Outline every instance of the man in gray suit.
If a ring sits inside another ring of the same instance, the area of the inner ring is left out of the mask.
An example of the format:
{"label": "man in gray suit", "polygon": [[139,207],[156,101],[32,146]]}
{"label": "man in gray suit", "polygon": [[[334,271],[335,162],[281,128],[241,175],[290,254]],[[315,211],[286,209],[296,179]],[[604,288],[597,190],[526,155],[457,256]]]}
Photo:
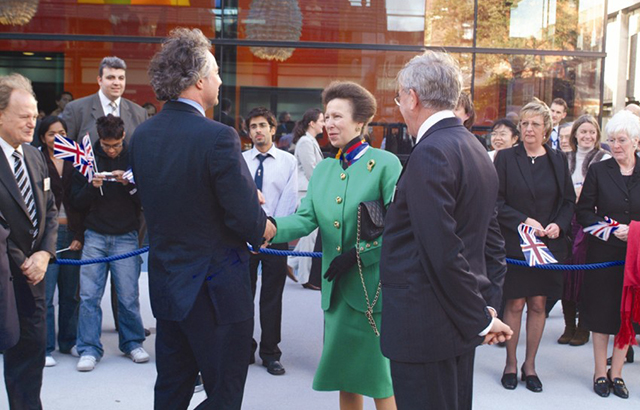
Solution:
{"label": "man in gray suit", "polygon": [[40,394],[45,361],[46,339],[46,312],[44,276],[50,259],[55,256],[58,224],[56,208],[44,155],[31,144],[38,114],[37,105],[30,81],[18,74],[0,77],[0,213],[12,224],[7,243],[9,264],[18,316],[20,336],[17,343],[4,352],[4,374],[10,409],[41,409]]}
{"label": "man in gray suit", "polygon": [[98,92],[68,103],[60,117],[66,121],[68,129],[67,136],[79,143],[88,131],[93,144],[98,140],[95,121],[99,118],[110,114],[121,117],[125,125],[125,139],[128,143],[136,127],[147,119],[147,111],[136,103],[122,97],[126,86],[126,63],[120,58],[114,56],[103,58],[99,68],[99,75],[97,79],[100,88]]}

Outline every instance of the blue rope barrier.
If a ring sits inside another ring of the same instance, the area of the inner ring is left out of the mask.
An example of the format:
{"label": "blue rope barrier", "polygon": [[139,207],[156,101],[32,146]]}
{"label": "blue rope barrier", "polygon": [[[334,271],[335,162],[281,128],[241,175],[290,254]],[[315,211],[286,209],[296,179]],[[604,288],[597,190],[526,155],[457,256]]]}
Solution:
{"label": "blue rope barrier", "polygon": [[[102,258],[80,260],[70,259],[57,259],[54,263],[61,265],[83,265],[101,263],[105,263],[123,259],[142,254],[148,251],[149,247],[147,246],[128,253]],[[606,268],[614,266],[620,266],[625,264],[624,260],[590,264],[574,265],[553,264],[537,265],[532,268],[546,270],[594,270]],[[260,248],[259,253],[281,256],[294,256],[303,257],[322,258],[322,252],[300,252],[286,251],[267,248]],[[526,261],[506,258],[508,264],[520,266],[529,266]],[[253,247],[249,246],[249,250],[253,251]]]}
{"label": "blue rope barrier", "polygon": [[71,259],[57,259],[54,263],[61,265],[84,265],[102,263],[110,262],[118,260],[124,259],[145,253],[149,250],[148,246],[141,248],[124,254],[111,256],[102,258],[86,259],[81,260]]}

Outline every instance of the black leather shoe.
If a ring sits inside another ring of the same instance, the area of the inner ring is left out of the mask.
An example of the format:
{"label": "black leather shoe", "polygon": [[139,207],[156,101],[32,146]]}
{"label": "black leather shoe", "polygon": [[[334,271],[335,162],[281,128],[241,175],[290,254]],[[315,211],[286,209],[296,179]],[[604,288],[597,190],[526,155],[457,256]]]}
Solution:
{"label": "black leather shoe", "polygon": [[267,372],[273,375],[282,375],[285,373],[285,369],[279,361],[275,360],[276,361],[267,362],[263,362],[263,366],[267,367]]}
{"label": "black leather shoe", "polygon": [[[627,352],[626,356],[625,363],[633,363],[634,361],[634,351],[632,346],[629,346]],[[607,360],[607,365],[610,366],[611,366],[611,362],[612,358],[610,356]]]}
{"label": "black leather shoe", "polygon": [[626,399],[629,397],[629,392],[627,388],[626,387],[624,380],[621,378],[617,378],[611,379],[610,373],[610,369],[608,372],[608,377],[611,383],[614,395],[615,395],[621,398]]}
{"label": "black leather shoe", "polygon": [[513,390],[517,388],[518,382],[517,377],[517,373],[504,373],[501,379],[501,383],[504,388],[509,390]]}
{"label": "black leather shoe", "polygon": [[594,384],[593,388],[595,393],[602,397],[608,397],[610,394],[610,390],[611,386],[609,381],[608,378],[604,377],[600,377],[600,378],[594,380]]}
{"label": "black leather shoe", "polygon": [[531,391],[534,392],[542,392],[543,388],[542,386],[542,382],[540,380],[537,375],[526,375],[522,367],[521,372],[522,372],[522,376],[521,380],[526,382],[526,388]]}

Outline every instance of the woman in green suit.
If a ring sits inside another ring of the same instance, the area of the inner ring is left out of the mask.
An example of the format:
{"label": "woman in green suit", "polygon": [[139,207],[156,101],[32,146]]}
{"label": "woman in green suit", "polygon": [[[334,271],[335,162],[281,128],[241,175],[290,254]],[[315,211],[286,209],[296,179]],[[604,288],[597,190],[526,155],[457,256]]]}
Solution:
{"label": "woman in green suit", "polygon": [[[401,164],[393,154],[370,147],[364,140],[363,133],[376,111],[376,100],[366,89],[352,82],[334,82],[323,91],[323,103],[326,107],[325,122],[331,144],[340,150],[336,158],[326,159],[318,164],[309,182],[307,194],[294,215],[276,219],[278,229],[274,242],[287,242],[306,235],[319,227],[323,240],[322,270],[324,274],[322,285],[322,307],[325,317],[324,348],[312,387],[319,391],[340,391],[340,406],[342,410],[363,408],[363,395],[374,398],[378,410],[396,409],[388,361],[381,353],[377,330],[380,325],[379,268],[381,237],[368,241],[357,241],[358,206],[361,202],[380,200],[387,206],[391,202],[395,185],[401,172]],[[365,314],[374,302],[372,320]],[[359,251],[360,263],[357,262],[356,247]]]}

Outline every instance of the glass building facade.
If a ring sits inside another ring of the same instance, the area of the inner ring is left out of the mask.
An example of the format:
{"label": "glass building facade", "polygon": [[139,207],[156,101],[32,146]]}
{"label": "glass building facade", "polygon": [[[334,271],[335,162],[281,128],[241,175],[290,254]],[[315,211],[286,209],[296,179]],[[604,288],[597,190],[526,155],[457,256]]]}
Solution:
{"label": "glass building facade", "polygon": [[[212,41],[223,81],[220,97],[231,100],[231,116],[242,116],[255,106],[264,105],[276,113],[288,111],[296,121],[306,109],[321,106],[321,91],[332,80],[351,80],[359,83],[375,94],[379,106],[372,130],[373,144],[379,145],[389,124],[401,123],[402,118],[394,103],[396,74],[407,60],[427,48],[446,50],[459,60],[464,76],[466,89],[472,96],[477,112],[475,126],[479,131],[510,112],[516,112],[534,96],[548,102],[557,97],[565,98],[569,105],[568,120],[585,112],[600,116],[603,99],[603,67],[605,52],[606,0],[207,0],[23,0],[0,2],[0,74],[16,71],[27,75],[34,83],[41,110],[47,113],[55,109],[55,96],[66,89],[77,98],[97,92],[97,67],[104,56],[115,55],[124,59],[128,66],[125,96],[141,105],[148,101],[161,108],[149,84],[146,72],[149,61],[171,29],[180,26],[200,28]],[[29,17],[29,3],[35,7],[35,13]],[[21,4],[23,10],[6,10]],[[23,13],[19,22],[16,13]]]}

